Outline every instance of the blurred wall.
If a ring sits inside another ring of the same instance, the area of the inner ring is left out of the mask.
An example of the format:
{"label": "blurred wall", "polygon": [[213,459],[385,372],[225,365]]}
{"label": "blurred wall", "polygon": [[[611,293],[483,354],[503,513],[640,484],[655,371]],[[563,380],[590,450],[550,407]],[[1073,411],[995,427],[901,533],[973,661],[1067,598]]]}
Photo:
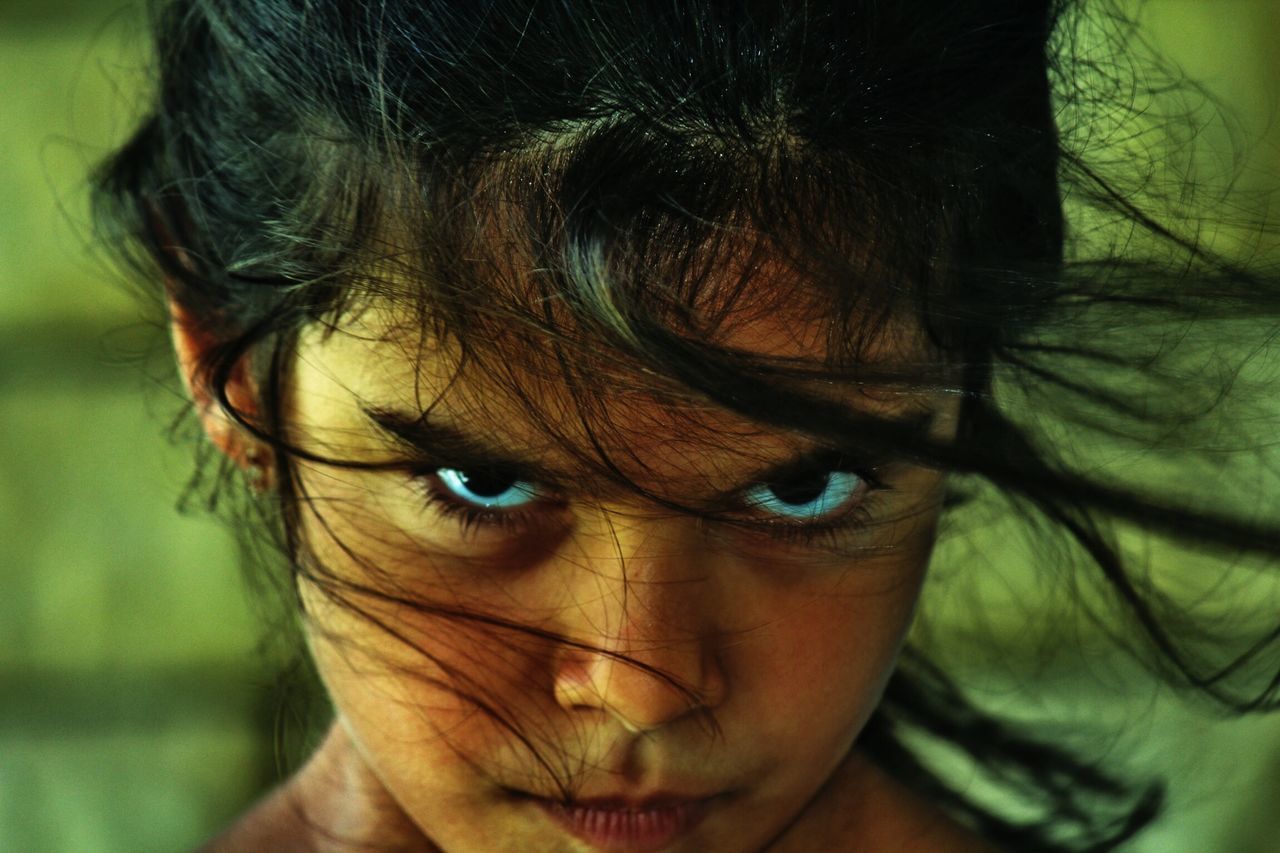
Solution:
{"label": "blurred wall", "polygon": [[[84,194],[85,174],[131,127],[146,80],[139,12],[107,1],[0,2],[0,322],[0,851],[155,851],[187,848],[232,816],[272,778],[272,674],[255,651],[258,632],[241,590],[233,543],[217,523],[173,509],[191,468],[192,448],[166,440],[165,427],[182,406],[166,362],[164,329],[142,319],[92,246]],[[1277,851],[1280,820],[1268,812],[1280,782],[1280,728],[1273,719],[1224,726],[1161,695],[1125,736],[1152,767],[1171,767],[1180,781],[1174,811],[1157,832],[1132,849],[1152,852]],[[1275,123],[1279,68],[1271,47],[1280,37],[1280,4],[1273,0],[1156,0],[1145,13],[1150,33],[1190,71],[1230,97],[1250,133],[1261,134]],[[1074,685],[1047,687],[1075,700],[1073,714],[1095,714],[1125,687],[1104,681],[1083,693]],[[1280,170],[1274,129],[1245,180],[1272,181]]]}
{"label": "blurred wall", "polygon": [[115,3],[0,4],[0,430],[0,851],[156,851],[188,848],[241,807],[264,782],[272,761],[263,721],[269,720],[263,673],[253,653],[258,629],[245,609],[231,537],[203,517],[181,517],[173,507],[191,468],[191,448],[170,446],[163,433],[181,405],[166,365],[164,330],[146,321],[92,248],[84,193],[86,172],[125,134],[137,112],[136,92],[144,82],[138,13],[117,12]]}

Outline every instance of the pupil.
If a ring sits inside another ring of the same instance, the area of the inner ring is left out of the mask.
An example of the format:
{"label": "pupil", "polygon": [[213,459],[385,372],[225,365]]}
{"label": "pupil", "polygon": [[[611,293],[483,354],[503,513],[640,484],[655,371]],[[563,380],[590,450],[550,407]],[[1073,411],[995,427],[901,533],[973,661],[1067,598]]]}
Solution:
{"label": "pupil", "polygon": [[459,478],[465,487],[478,497],[487,498],[497,497],[510,489],[515,481],[511,477],[496,472],[459,472]]}
{"label": "pupil", "polygon": [[795,505],[807,504],[819,498],[827,487],[830,479],[830,472],[815,472],[810,474],[803,475],[787,482],[770,484],[769,488],[778,499],[784,503]]}

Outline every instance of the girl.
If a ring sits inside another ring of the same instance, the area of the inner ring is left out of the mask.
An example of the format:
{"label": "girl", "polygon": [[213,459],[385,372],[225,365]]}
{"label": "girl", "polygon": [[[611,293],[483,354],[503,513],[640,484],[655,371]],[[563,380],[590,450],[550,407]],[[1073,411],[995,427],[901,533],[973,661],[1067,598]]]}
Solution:
{"label": "girl", "polygon": [[[1216,665],[1167,627],[1183,611],[1127,564],[1106,530],[1109,519],[1201,545],[1275,557],[1280,530],[1211,493],[1116,478],[1070,450],[1083,432],[1197,461],[1194,428],[1203,390],[1170,342],[1269,334],[1280,300],[1275,281],[1198,246],[1175,221],[1157,220],[1130,171],[1105,177],[1076,108],[1108,92],[1072,61],[1077,12],[1054,0],[727,3],[624,0],[367,0],[174,0],[156,11],[158,90],[151,114],[99,175],[101,212],[162,290],[182,375],[211,444],[242,471],[282,545],[308,648],[333,705],[333,727],[304,768],[209,846],[214,850],[648,851],[1106,849],[1134,835],[1158,810],[1158,789],[1135,789],[968,706],[929,658],[905,642],[941,521],[992,495],[1065,544],[1059,558],[1081,577],[1096,575],[1172,679],[1241,711],[1270,705],[1273,688],[1250,692],[1275,633]],[[940,737],[1042,805],[1016,818],[992,810],[927,767],[908,744],[913,731]],[[1123,256],[1106,243],[1108,216],[1131,225]],[[1085,211],[1068,224],[1062,200],[1069,189]]]}

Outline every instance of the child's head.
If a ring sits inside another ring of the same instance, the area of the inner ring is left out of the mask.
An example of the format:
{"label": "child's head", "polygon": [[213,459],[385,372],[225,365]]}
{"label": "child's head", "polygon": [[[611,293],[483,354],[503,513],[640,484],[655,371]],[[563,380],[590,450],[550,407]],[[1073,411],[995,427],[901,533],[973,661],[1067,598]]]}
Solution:
{"label": "child's head", "polygon": [[[702,817],[696,848],[757,847],[781,830],[830,775],[877,706],[912,615],[944,502],[946,469],[963,469],[1032,490],[1050,481],[989,405],[994,354],[1033,331],[1060,299],[1063,232],[1047,47],[1056,2],[375,2],[357,4],[244,0],[169,3],[160,19],[160,106],[105,174],[106,193],[163,274],[183,372],[213,441],[241,466],[266,465],[280,506],[312,650],[342,722],[388,794],[446,849],[550,849],[563,834],[661,839]],[[650,811],[609,826],[536,798],[603,798],[596,815],[644,800]]]}

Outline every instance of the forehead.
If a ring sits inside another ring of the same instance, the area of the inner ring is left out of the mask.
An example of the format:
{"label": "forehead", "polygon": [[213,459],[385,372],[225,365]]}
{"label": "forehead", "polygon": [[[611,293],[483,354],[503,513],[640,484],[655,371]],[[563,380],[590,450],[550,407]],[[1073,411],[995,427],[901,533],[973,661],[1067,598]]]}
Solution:
{"label": "forehead", "polygon": [[[546,347],[521,349],[510,341],[475,352],[431,331],[407,312],[384,306],[368,309],[339,327],[313,327],[302,334],[286,414],[320,452],[374,459],[387,452],[386,437],[371,423],[369,411],[395,412],[408,419],[419,418],[565,472],[581,470],[585,459],[606,464],[628,480],[656,491],[668,491],[674,483],[729,484],[745,469],[759,468],[812,447],[805,437],[764,428],[648,370],[592,352],[568,353],[575,361],[575,385]],[[714,333],[718,344],[767,357],[821,364],[830,327],[821,320],[776,312],[745,311],[727,315]],[[930,407],[929,399],[881,388],[843,386],[827,382],[819,390],[875,415],[899,417]],[[877,358],[911,357],[919,342],[903,334],[884,336]]]}

